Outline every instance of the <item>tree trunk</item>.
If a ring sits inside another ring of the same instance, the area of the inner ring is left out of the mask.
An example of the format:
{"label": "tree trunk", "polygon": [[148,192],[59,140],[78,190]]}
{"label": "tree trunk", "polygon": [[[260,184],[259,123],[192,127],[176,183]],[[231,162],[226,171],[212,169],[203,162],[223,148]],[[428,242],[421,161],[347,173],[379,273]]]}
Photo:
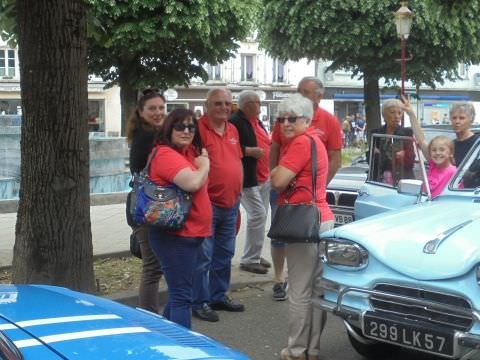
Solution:
{"label": "tree trunk", "polygon": [[[370,131],[377,128],[381,126],[380,105],[379,82],[378,77],[369,75],[367,72],[364,72],[364,91],[365,107],[367,127],[366,128],[369,135]],[[369,140],[370,136],[367,137]]]}
{"label": "tree trunk", "polygon": [[16,0],[19,30],[19,52],[23,113],[21,141],[21,174],[20,195],[16,226],[12,276],[14,283],[54,284],[84,291],[94,291],[90,214],[89,183],[89,149],[87,119],[87,99],[86,22],[87,5],[81,0]]}
{"label": "tree trunk", "polygon": [[121,112],[121,135],[124,136],[126,135],[127,121],[131,114],[135,111],[137,100],[137,89],[130,85],[136,82],[131,78],[135,75],[132,74],[130,69],[135,68],[133,65],[131,67],[130,64],[135,61],[131,59],[124,59],[119,66],[119,82],[120,90]]}

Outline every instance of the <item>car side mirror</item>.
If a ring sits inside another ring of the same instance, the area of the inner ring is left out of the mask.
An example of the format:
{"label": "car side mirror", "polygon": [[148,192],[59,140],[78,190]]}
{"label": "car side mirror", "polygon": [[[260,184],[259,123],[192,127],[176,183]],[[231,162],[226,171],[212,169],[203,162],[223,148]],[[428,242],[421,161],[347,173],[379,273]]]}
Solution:
{"label": "car side mirror", "polygon": [[398,186],[398,193],[418,196],[422,194],[423,181],[415,179],[403,179],[399,181]]}

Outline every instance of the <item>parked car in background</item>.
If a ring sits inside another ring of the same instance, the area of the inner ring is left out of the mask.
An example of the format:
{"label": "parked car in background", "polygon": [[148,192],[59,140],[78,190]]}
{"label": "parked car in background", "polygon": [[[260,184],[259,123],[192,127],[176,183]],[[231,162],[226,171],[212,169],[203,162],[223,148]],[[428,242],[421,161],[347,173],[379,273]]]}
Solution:
{"label": "parked car in background", "polygon": [[[435,199],[366,218],[325,233],[321,241],[323,269],[322,282],[324,296],[315,300],[315,304],[337,316],[343,318],[351,344],[362,355],[371,359],[389,359],[394,351],[404,348],[454,359],[480,359],[480,244],[478,240],[480,232],[480,139],[471,150],[446,189]],[[411,184],[417,191],[421,195],[421,185]]]}
{"label": "parked car in background", "polygon": [[248,359],[248,357],[205,336],[186,329],[167,320],[158,315],[140,309],[136,309],[108,300],[58,287],[37,285],[0,285],[0,359],[4,360],[97,359],[220,359]]}
{"label": "parked car in background", "polygon": [[368,168],[368,163],[364,162],[353,163],[349,166],[340,168],[328,185],[327,190],[327,201],[335,217],[335,226],[340,226],[348,223],[354,221],[354,216],[353,212],[354,208],[354,204],[358,195],[358,191],[365,182],[367,178]]}

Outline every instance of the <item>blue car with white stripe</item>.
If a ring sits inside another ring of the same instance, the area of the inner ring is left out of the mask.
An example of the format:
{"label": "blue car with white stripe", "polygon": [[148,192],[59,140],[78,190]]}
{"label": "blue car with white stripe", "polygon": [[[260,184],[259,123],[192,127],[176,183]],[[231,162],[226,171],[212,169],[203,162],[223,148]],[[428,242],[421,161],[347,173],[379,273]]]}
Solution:
{"label": "blue car with white stripe", "polygon": [[90,359],[145,359],[248,359],[248,357],[205,336],[184,328],[169,321],[158,315],[139,309],[132,308],[106,299],[58,287],[41,285],[0,285],[0,359],[11,360]]}

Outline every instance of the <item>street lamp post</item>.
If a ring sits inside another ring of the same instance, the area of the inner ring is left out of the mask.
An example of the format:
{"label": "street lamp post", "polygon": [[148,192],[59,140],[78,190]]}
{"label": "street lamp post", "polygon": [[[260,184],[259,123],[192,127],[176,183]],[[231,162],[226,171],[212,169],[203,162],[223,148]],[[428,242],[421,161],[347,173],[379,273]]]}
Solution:
{"label": "street lamp post", "polygon": [[405,84],[404,86],[406,75],[406,41],[408,38],[410,33],[410,29],[412,24],[413,14],[408,7],[408,1],[401,1],[401,7],[394,13],[396,26],[397,35],[401,42],[401,94],[405,96]]}

